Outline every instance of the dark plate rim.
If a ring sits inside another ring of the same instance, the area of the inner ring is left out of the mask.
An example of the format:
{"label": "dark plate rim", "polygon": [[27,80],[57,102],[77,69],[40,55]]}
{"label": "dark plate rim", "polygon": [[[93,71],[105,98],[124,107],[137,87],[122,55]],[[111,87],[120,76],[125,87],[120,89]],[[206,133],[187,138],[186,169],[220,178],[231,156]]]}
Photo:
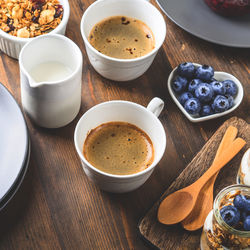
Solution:
{"label": "dark plate rim", "polygon": [[178,26],[187,32],[199,38],[216,44],[225,46],[229,47],[242,48],[250,48],[250,43],[248,44],[242,45],[231,43],[226,43],[218,41],[215,40],[209,37],[207,37],[203,35],[201,35],[196,32],[191,31],[186,28],[182,25],[177,22],[164,8],[160,2],[160,0],[156,0],[156,1],[158,5],[168,18]]}
{"label": "dark plate rim", "polygon": [[22,163],[20,164],[21,166],[19,171],[16,175],[14,182],[11,184],[9,188],[6,192],[0,199],[0,205],[2,201],[6,197],[15,184],[21,173],[25,165],[29,149],[29,135],[27,126],[26,122],[24,118],[24,115],[19,105],[14,97],[10,91],[0,82],[0,88],[3,88],[4,90],[16,104],[17,108],[21,114],[23,121],[25,129],[26,138],[25,147],[25,151]]}
{"label": "dark plate rim", "polygon": [[29,142],[27,156],[25,159],[25,162],[23,166],[21,171],[20,172],[18,177],[13,184],[12,187],[9,191],[0,202],[0,211],[4,209],[6,206],[11,200],[19,189],[23,181],[27,171],[29,165],[30,155],[31,147]]}

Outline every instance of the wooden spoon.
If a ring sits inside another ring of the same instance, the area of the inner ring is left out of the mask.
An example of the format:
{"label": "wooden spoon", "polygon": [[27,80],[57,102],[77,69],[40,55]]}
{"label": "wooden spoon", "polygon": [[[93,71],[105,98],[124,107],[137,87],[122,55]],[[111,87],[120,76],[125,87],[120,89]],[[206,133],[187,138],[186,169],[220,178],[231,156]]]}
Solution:
{"label": "wooden spoon", "polygon": [[[196,230],[202,227],[208,214],[212,209],[213,205],[213,189],[215,181],[219,172],[217,172],[204,186],[199,193],[197,201],[192,211],[181,223],[183,227],[187,230],[192,231]],[[236,137],[238,131],[236,127],[230,126],[229,126],[226,131],[222,139],[217,151],[214,161],[215,162],[217,161],[221,154],[227,147],[229,145],[233,142]]]}
{"label": "wooden spoon", "polygon": [[214,162],[206,172],[195,182],[189,186],[175,192],[166,197],[161,203],[158,209],[158,218],[159,222],[163,223],[168,225],[175,224],[185,219],[191,212],[196,202],[199,193],[202,188],[213,175],[218,171],[235,156],[246,143],[243,139],[238,138],[232,142],[231,145],[228,145],[228,148],[223,151],[221,155],[218,159],[218,161]]}

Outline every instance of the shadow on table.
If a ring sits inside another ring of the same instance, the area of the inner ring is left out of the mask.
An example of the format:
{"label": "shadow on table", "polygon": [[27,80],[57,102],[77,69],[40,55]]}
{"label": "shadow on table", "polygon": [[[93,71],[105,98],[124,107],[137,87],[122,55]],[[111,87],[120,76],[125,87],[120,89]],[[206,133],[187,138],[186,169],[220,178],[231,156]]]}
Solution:
{"label": "shadow on table", "polygon": [[146,96],[161,96],[167,92],[167,88],[166,84],[168,76],[172,69],[171,65],[167,58],[166,54],[163,48],[160,48],[152,64],[146,72],[141,76],[135,79],[136,80],[122,82],[114,81],[105,78],[93,70],[92,78],[95,78],[105,86],[103,87],[110,89],[111,92],[117,92],[122,95],[126,97],[130,97],[132,90],[133,94],[133,101],[136,96],[136,93],[142,93]]}
{"label": "shadow on table", "polygon": [[[7,205],[6,205],[2,211],[0,211],[0,241],[1,243],[1,238],[4,238],[7,233],[15,227],[21,223],[22,216],[23,217],[29,210],[30,204],[32,203],[31,200],[34,199],[34,184],[35,186],[34,177],[34,172],[35,172],[33,168],[28,167],[28,169],[23,181],[17,192]],[[32,157],[32,153],[30,157],[30,161],[29,166],[32,161],[33,161]]]}

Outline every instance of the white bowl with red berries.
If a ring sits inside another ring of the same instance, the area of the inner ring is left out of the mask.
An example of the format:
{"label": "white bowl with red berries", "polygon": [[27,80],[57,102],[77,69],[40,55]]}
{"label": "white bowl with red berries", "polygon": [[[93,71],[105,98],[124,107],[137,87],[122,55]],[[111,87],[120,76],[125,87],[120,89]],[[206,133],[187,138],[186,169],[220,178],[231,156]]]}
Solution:
{"label": "white bowl with red berries", "polygon": [[243,98],[244,93],[242,85],[236,77],[228,73],[214,70],[212,66],[188,62],[185,62],[178,65],[170,74],[168,80],[168,89],[171,96],[176,104],[186,117],[192,122],[200,122],[220,117],[234,111],[240,104]]}

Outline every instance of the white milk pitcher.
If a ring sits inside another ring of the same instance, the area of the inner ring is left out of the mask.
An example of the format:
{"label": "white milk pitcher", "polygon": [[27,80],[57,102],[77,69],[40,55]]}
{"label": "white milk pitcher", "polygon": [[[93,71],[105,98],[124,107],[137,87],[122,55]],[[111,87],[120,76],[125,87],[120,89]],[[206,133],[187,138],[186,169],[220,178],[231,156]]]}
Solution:
{"label": "white milk pitcher", "polygon": [[78,46],[68,38],[61,35],[54,34],[52,35],[43,35],[34,39],[23,47],[20,53],[19,59],[21,90],[21,100],[24,109],[34,122],[43,127],[50,128],[56,128],[64,126],[71,122],[75,118],[79,111],[81,102],[81,89],[82,67],[82,54]]}

